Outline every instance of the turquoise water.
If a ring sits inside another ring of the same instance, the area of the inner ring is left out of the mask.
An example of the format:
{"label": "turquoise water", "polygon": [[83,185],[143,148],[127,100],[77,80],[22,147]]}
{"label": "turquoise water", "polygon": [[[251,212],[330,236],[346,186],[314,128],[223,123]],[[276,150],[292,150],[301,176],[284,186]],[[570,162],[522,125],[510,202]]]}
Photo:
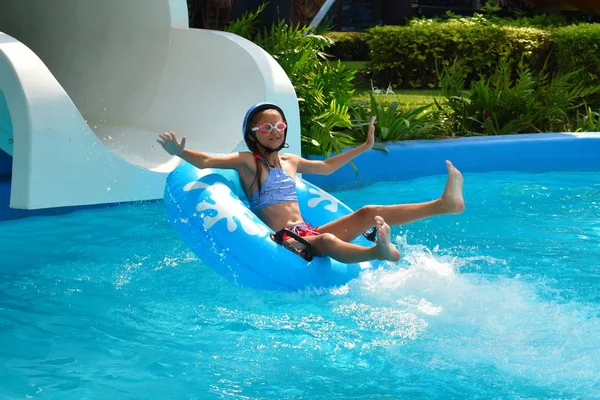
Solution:
{"label": "turquoise water", "polygon": [[[392,230],[404,259],[389,269],[366,274],[342,288],[314,293],[261,292],[233,286],[197,260],[167,223],[161,203],[147,203],[0,223],[0,398],[81,399],[383,399],[412,398],[597,398],[600,388],[600,182],[599,173],[553,173],[541,175],[492,173],[466,175],[467,212],[460,216],[441,216]],[[445,177],[436,176],[409,182],[378,184],[362,190],[334,193],[354,209],[377,198],[381,204],[427,200],[439,194]]]}

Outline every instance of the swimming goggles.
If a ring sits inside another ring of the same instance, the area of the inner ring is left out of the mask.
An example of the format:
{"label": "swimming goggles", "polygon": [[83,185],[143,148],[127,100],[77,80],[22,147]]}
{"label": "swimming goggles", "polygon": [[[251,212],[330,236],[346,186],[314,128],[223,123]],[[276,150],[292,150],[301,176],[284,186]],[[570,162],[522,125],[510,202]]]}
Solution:
{"label": "swimming goggles", "polygon": [[275,131],[280,132],[286,131],[285,130],[287,126],[285,122],[281,121],[280,121],[273,125],[270,123],[264,123],[252,128],[251,131],[256,131],[260,132],[264,134],[268,134],[275,130]]}

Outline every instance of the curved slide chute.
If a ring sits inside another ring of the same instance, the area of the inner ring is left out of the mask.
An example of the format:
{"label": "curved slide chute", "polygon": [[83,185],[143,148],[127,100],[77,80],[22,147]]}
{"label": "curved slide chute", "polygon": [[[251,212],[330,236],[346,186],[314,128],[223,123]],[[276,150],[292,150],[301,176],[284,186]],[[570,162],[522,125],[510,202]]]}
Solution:
{"label": "curved slide chute", "polygon": [[288,138],[290,152],[300,154],[299,108],[293,86],[283,70],[270,55],[249,41],[229,33],[189,28],[186,0],[108,0],[98,1],[58,0],[43,2],[36,0],[4,0],[0,17],[0,149],[12,157],[12,174],[10,204],[11,208],[34,209],[156,199],[162,198],[166,177],[181,161],[169,156],[155,141],[158,133],[171,130],[187,137],[189,147],[212,153],[225,153],[243,148],[239,134],[245,113],[251,105],[265,101],[277,103],[284,109],[290,126]]}

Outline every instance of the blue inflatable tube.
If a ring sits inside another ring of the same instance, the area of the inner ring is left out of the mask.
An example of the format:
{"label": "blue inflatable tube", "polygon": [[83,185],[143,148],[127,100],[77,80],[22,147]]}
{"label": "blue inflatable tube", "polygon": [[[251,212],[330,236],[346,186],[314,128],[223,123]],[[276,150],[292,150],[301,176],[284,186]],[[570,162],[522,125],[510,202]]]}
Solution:
{"label": "blue inflatable tube", "polygon": [[[198,169],[188,163],[183,163],[168,176],[165,189],[164,199],[168,217],[174,228],[197,256],[218,273],[235,283],[252,288],[276,290],[299,290],[340,286],[359,276],[362,270],[377,268],[385,264],[379,261],[344,264],[327,257],[315,257],[309,262],[290,250],[274,242],[269,235],[274,232],[250,211],[236,171],[232,170]],[[300,178],[296,178],[298,199],[304,220],[314,226],[319,226],[350,213],[350,209],[334,197]],[[353,243],[368,246],[374,245],[361,235]]]}

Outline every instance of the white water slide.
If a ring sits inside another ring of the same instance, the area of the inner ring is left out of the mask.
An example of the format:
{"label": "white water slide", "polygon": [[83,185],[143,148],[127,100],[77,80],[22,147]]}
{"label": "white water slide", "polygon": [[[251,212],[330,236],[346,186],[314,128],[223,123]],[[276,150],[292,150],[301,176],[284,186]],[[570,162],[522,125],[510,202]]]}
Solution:
{"label": "white water slide", "polygon": [[284,109],[290,126],[288,138],[290,152],[300,154],[299,109],[293,86],[284,72],[272,57],[251,42],[229,33],[189,28],[186,0],[0,0],[0,109],[0,115],[10,115],[9,123],[0,124],[0,149],[12,156],[12,177],[10,203],[11,208],[32,209],[156,199],[162,198],[166,175],[176,167],[180,160],[165,153],[156,141],[158,133],[169,130],[188,137],[188,147],[214,153],[225,153],[242,148],[242,120],[248,108],[257,102],[266,101],[277,103]]}

